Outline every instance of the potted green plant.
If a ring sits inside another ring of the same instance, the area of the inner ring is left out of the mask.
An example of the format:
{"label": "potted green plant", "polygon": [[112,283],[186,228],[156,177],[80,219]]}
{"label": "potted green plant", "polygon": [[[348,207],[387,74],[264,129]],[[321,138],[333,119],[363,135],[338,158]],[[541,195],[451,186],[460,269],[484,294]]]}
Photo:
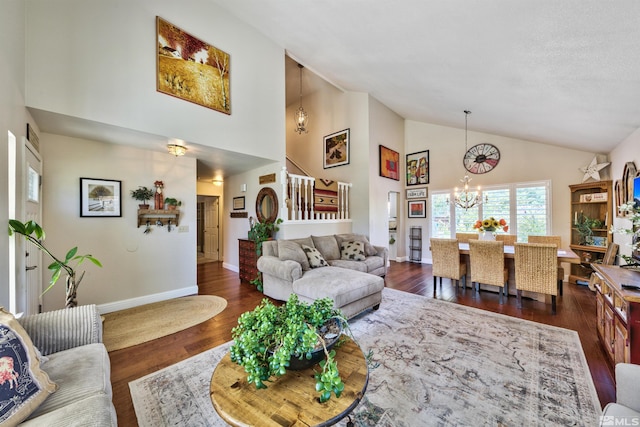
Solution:
{"label": "potted green plant", "polygon": [[154,197],[154,191],[144,186],[140,186],[136,189],[130,191],[132,197],[136,200],[143,202],[139,206],[140,209],[149,209],[149,204],[146,202]]}
{"label": "potted green plant", "polygon": [[[274,222],[265,221],[265,222],[254,221],[252,216],[250,218],[250,229],[248,233],[248,239],[255,242],[255,250],[258,257],[262,255],[262,244],[263,242],[272,238],[275,232],[279,231],[278,225],[283,222],[281,218],[279,218]],[[261,292],[263,289],[260,272],[257,277],[249,282],[254,285]]]}
{"label": "potted green plant", "polygon": [[[245,312],[239,317],[237,326],[231,330],[234,343],[230,349],[231,360],[244,368],[248,375],[247,381],[254,384],[258,389],[268,387],[264,384],[274,376],[282,376],[291,368],[293,360],[310,360],[315,363],[314,356],[320,360],[319,364],[321,371],[315,373],[316,389],[320,394],[319,401],[324,402],[331,398],[332,393],[339,397],[344,388],[335,359],[335,350],[331,348],[338,341],[343,327],[348,325],[339,310],[333,308],[333,302],[330,298],[319,299],[311,304],[299,301],[297,295],[292,294],[288,301],[279,307],[266,298],[252,311]],[[338,329],[328,326],[332,322]]]}
{"label": "potted green plant", "polygon": [[577,230],[580,235],[580,245],[594,245],[593,232],[593,228],[601,228],[603,224],[601,220],[595,219],[590,219],[587,215],[581,214],[576,223],[574,224]]}
{"label": "potted green plant", "polygon": [[175,207],[181,206],[182,202],[174,198],[167,197],[164,201],[164,202],[168,207],[168,209],[173,210],[177,208]]}
{"label": "potted green plant", "polygon": [[63,271],[67,274],[65,291],[66,293],[65,304],[66,308],[77,307],[77,290],[84,275],[84,270],[78,277],[76,269],[71,265],[74,261],[76,268],[86,260],[88,260],[99,267],[103,265],[90,254],[82,255],[77,255],[77,247],[70,249],[66,254],[64,260],[58,258],[51,253],[43,244],[46,234],[39,224],[33,221],[22,222],[14,219],[10,219],[8,229],[9,235],[18,234],[23,235],[25,239],[52,258],[53,262],[47,268],[52,271],[52,276],[48,286],[43,292],[43,294],[53,287],[59,278]]}

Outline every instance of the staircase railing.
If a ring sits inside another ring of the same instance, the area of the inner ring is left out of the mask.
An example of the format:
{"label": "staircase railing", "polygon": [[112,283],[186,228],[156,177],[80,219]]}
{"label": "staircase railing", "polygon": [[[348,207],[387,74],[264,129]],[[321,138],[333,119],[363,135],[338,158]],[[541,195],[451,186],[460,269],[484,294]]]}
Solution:
{"label": "staircase railing", "polygon": [[316,179],[312,177],[287,173],[286,167],[283,166],[281,174],[282,190],[283,197],[282,212],[286,213],[283,217],[283,221],[307,221],[311,222],[324,221],[347,220],[351,219],[349,208],[349,195],[352,184],[338,181],[336,198],[337,204],[337,210],[332,212],[322,211],[316,211],[314,204],[314,192]]}

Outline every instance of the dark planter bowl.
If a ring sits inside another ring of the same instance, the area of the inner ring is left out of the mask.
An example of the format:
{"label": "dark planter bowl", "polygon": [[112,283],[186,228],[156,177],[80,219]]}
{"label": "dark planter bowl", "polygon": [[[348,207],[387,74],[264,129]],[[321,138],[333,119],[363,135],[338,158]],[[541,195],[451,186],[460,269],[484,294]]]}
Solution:
{"label": "dark planter bowl", "polygon": [[[325,358],[324,348],[320,347],[319,349],[312,351],[310,360],[304,357],[301,359],[293,355],[290,360],[288,369],[295,370],[303,370],[313,366]],[[336,345],[340,338],[342,331],[342,324],[340,320],[336,319],[332,319],[321,328],[327,328],[337,330],[334,337],[324,340],[328,352]]]}

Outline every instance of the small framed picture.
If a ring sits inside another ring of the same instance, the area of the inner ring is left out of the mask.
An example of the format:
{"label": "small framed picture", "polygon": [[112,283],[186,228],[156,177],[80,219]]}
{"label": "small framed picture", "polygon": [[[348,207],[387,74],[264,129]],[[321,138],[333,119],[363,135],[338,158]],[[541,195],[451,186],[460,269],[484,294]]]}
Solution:
{"label": "small framed picture", "polygon": [[426,218],[426,200],[420,200],[418,201],[408,201],[408,218]]}
{"label": "small framed picture", "polygon": [[417,152],[406,155],[406,185],[408,186],[429,184],[429,150],[424,150],[426,151]]}
{"label": "small framed picture", "polygon": [[104,179],[80,178],[80,217],[121,217],[121,207],[122,203],[121,194],[121,181]]}
{"label": "small framed picture", "polygon": [[399,153],[382,145],[379,145],[379,154],[380,160],[379,171],[379,175],[383,177],[395,180],[399,180],[400,173],[399,162]]}
{"label": "small framed picture", "polygon": [[233,200],[233,210],[244,210],[245,208],[245,197],[243,196],[239,196],[241,197],[234,197]]}
{"label": "small framed picture", "polygon": [[323,168],[325,169],[349,164],[350,160],[349,153],[350,152],[349,141],[350,129],[346,129],[341,131],[325,136],[323,140]]}
{"label": "small framed picture", "polygon": [[406,189],[406,198],[409,199],[423,199],[428,197],[428,193],[427,187],[422,188]]}

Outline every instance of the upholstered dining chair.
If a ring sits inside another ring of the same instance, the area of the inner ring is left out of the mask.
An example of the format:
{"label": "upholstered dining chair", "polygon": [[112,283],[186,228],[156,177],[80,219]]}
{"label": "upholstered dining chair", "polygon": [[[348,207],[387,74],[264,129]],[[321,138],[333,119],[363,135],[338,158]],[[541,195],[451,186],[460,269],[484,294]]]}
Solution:
{"label": "upholstered dining chair", "polygon": [[501,241],[507,246],[513,246],[515,243],[517,239],[517,235],[509,234],[497,234],[496,237],[496,241]]}
{"label": "upholstered dining chair", "polygon": [[558,267],[557,260],[557,246],[554,244],[532,243],[515,243],[515,278],[517,294],[517,307],[522,309],[522,291],[526,291],[551,295],[552,307],[552,314],[556,314],[556,297],[558,293],[557,272]]}
{"label": "upholstered dining chair", "polygon": [[442,286],[442,278],[448,278],[456,281],[456,288],[458,288],[459,282],[462,278],[464,287],[466,287],[466,281],[467,269],[466,264],[461,262],[458,243],[458,239],[431,238],[430,241],[432,256],[432,269],[434,289],[434,299],[436,296],[436,279],[440,277],[440,286]]}
{"label": "upholstered dining chair", "polygon": [[503,304],[503,295],[508,296],[508,270],[505,266],[504,257],[504,246],[503,242],[495,241],[470,240],[469,243],[470,250],[469,254],[470,258],[470,279],[472,286],[476,283],[476,291],[479,292],[480,284],[485,284],[499,287],[500,304]]}
{"label": "upholstered dining chair", "polygon": [[480,237],[478,237],[478,233],[464,233],[460,232],[462,233],[456,233],[456,238],[459,242],[464,243],[468,243],[470,239],[471,240],[476,240]]}
{"label": "upholstered dining chair", "polygon": [[[557,235],[528,235],[528,243],[546,243],[555,244],[559,250],[561,247],[561,237]],[[564,268],[558,262],[558,278],[557,276],[558,283],[559,295],[562,296],[563,294],[563,282],[565,274]]]}

